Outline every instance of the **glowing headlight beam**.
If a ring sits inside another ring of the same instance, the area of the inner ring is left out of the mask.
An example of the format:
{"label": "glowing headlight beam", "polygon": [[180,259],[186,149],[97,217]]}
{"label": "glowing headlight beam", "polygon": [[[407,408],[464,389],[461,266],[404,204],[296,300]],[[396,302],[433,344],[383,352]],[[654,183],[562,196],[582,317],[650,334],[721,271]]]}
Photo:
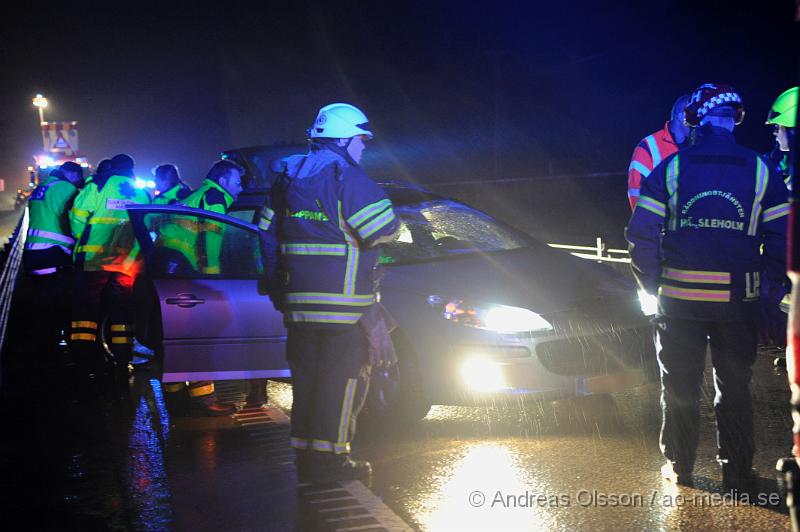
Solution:
{"label": "glowing headlight beam", "polygon": [[503,306],[494,306],[487,311],[484,318],[485,328],[500,332],[520,332],[550,330],[554,327],[538,314],[525,308]]}
{"label": "glowing headlight beam", "polygon": [[461,366],[461,375],[462,379],[469,389],[480,392],[489,392],[498,391],[507,388],[500,366],[496,363],[489,359],[481,356],[475,356],[465,360]]}

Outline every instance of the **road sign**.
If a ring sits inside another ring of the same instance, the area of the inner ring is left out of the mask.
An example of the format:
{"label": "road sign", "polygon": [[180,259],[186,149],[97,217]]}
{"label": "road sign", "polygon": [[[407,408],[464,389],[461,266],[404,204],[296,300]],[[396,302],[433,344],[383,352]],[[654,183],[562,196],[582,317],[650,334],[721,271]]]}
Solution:
{"label": "road sign", "polygon": [[75,120],[71,122],[45,122],[41,125],[44,151],[48,153],[54,153],[68,155],[73,155],[78,152],[79,147],[78,134],[78,124]]}

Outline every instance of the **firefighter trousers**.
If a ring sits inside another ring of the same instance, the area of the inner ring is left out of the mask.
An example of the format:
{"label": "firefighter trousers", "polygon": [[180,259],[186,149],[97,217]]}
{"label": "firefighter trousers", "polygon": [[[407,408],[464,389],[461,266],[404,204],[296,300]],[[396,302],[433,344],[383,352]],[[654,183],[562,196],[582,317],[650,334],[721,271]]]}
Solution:
{"label": "firefighter trousers", "polygon": [[707,349],[710,345],[715,388],[714,409],[717,427],[718,459],[722,463],[728,463],[732,470],[745,473],[750,471],[754,452],[753,418],[750,391],[751,369],[757,357],[757,322],[718,322],[685,320],[660,316],[656,321],[656,344],[662,384],[661,403],[663,415],[660,442],[662,452],[681,472],[691,472],[694,465],[699,436],[699,417],[700,399]]}
{"label": "firefighter trousers", "polygon": [[297,450],[311,450],[341,454],[349,453],[356,426],[356,419],[364,403],[369,383],[369,370],[366,337],[357,325],[346,325],[329,328],[293,325],[288,328],[287,356],[292,375],[293,398],[291,428],[291,446]]}

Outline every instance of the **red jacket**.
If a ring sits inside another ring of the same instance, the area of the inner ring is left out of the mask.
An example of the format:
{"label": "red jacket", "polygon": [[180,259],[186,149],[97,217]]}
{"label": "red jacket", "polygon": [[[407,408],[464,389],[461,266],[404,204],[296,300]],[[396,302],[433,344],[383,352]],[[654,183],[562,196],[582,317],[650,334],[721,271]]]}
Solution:
{"label": "red jacket", "polygon": [[678,151],[678,146],[674,140],[669,129],[670,122],[666,121],[664,128],[646,137],[639,142],[634,150],[628,172],[628,198],[632,210],[634,209],[638,200],[641,183],[663,159]]}

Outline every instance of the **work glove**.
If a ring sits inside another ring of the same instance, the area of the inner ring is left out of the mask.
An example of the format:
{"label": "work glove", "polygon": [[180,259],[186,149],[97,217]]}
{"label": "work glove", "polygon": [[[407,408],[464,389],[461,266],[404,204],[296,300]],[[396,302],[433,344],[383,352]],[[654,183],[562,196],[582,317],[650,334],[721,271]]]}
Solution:
{"label": "work glove", "polygon": [[373,366],[380,368],[389,368],[397,363],[396,351],[390,335],[392,330],[396,329],[396,322],[382,304],[378,302],[371,306],[363,315],[358,323],[365,335],[368,346],[369,363]]}

